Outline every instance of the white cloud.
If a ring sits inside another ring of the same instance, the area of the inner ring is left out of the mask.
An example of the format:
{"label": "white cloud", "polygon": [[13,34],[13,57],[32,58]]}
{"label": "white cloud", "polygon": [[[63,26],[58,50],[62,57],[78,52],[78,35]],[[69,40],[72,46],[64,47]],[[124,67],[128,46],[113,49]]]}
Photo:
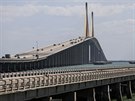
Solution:
{"label": "white cloud", "polygon": [[[84,10],[84,5],[79,6],[73,5],[75,6],[68,6],[70,5],[64,6],[55,6],[41,5],[29,4],[25,4],[27,5],[13,6],[1,6],[0,12],[0,16],[4,18],[4,19],[8,18],[6,19],[13,19],[17,17],[23,17],[32,16],[39,13],[43,13],[47,15],[62,16],[75,16],[73,15],[79,16],[77,15],[82,16],[82,13],[83,15],[85,11]],[[122,12],[123,12],[128,9],[135,9],[135,3],[131,4],[128,4],[106,5],[98,3],[92,3],[90,4],[89,5],[89,11],[94,11],[96,17],[97,16],[109,16],[121,13]]]}

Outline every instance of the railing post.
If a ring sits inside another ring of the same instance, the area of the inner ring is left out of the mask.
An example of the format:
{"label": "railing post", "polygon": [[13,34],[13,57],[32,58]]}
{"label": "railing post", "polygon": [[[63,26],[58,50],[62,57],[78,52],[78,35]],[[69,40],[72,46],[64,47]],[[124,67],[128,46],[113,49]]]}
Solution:
{"label": "railing post", "polygon": [[20,82],[19,81],[21,80],[17,79],[17,90],[21,89],[20,88]]}
{"label": "railing post", "polygon": [[31,79],[31,78],[29,78],[29,87],[31,90],[31,84],[32,86]]}
{"label": "railing post", "polygon": [[59,79],[57,74],[56,76],[56,86],[58,84],[59,80],[57,79]]}
{"label": "railing post", "polygon": [[48,79],[47,85],[50,85],[50,76],[48,75],[47,81]]}
{"label": "railing post", "polygon": [[5,84],[4,83],[5,94],[7,91],[7,82],[8,81],[4,80]]}
{"label": "railing post", "polygon": [[36,88],[36,78],[34,76],[34,88]]}
{"label": "railing post", "polygon": [[13,93],[14,88],[13,79],[10,79],[11,83],[11,90]]}
{"label": "railing post", "polygon": [[56,76],[52,75],[52,85],[55,85],[55,77]]}
{"label": "railing post", "polygon": [[40,88],[42,84],[41,83],[41,77],[38,77],[39,82],[39,86]]}
{"label": "railing post", "polygon": [[46,86],[46,76],[44,74],[43,79],[44,86]]}
{"label": "railing post", "polygon": [[23,79],[23,90],[25,90],[25,78],[21,78]]}

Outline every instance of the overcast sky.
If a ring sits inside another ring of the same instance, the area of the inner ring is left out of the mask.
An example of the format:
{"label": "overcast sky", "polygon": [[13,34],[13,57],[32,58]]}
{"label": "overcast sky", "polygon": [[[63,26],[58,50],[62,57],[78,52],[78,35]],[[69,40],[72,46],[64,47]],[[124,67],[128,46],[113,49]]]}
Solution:
{"label": "overcast sky", "polygon": [[95,36],[98,40],[108,60],[135,60],[135,0],[97,0],[0,0],[0,57],[7,53],[14,54],[19,53],[30,50],[34,47],[36,47],[36,41],[38,41],[39,47],[44,47],[56,43],[58,43],[84,35],[84,21],[85,9],[84,7],[85,1],[88,1],[89,11],[89,16],[91,11],[94,11],[94,16]]}

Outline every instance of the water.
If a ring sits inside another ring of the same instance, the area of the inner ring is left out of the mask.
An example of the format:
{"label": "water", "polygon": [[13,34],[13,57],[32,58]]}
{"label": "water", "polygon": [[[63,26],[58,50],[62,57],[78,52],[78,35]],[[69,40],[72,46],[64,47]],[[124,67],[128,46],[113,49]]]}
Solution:
{"label": "water", "polygon": [[88,64],[78,65],[70,66],[66,66],[58,68],[59,67],[49,68],[45,68],[45,70],[51,70],[49,71],[54,70],[59,70],[57,69],[62,70],[68,70],[72,69],[70,70],[75,69],[94,69],[98,68],[96,69],[101,68],[117,68],[130,67],[135,67],[135,64],[129,64],[129,62],[113,62],[110,64],[100,65]]}

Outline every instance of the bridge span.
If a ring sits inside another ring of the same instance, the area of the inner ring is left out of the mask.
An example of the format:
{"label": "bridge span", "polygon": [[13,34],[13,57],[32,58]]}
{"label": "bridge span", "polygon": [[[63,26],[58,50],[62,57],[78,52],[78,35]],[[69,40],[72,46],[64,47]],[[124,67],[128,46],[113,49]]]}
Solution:
{"label": "bridge span", "polygon": [[[0,85],[0,101],[34,101],[41,101],[39,100],[46,101],[56,101],[54,100],[59,99],[59,101],[111,101],[111,99],[117,99],[117,101],[122,101],[122,96],[126,96],[131,99],[132,97],[132,93],[135,92],[135,65],[129,65],[129,67],[120,67],[116,66],[108,68],[100,68],[100,65],[96,66],[96,68],[89,68],[92,66],[88,65],[87,66],[86,68],[75,68],[65,69],[67,68],[61,69],[62,68],[56,69],[54,68],[46,70],[39,70],[23,72],[7,73],[3,73],[1,74]],[[81,99],[83,100],[78,100]]]}

